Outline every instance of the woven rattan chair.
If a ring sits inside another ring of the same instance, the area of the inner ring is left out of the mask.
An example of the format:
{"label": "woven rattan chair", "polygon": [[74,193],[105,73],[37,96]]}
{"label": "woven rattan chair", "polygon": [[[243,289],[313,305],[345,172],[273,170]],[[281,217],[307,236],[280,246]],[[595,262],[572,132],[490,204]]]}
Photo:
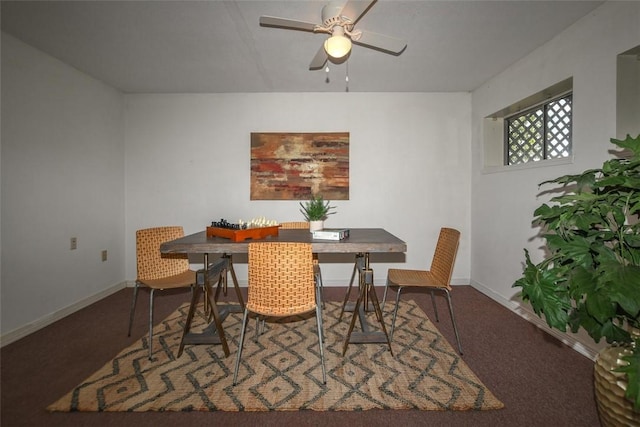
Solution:
{"label": "woven rattan chair", "polygon": [[152,359],[153,314],[154,294],[156,290],[160,290],[191,287],[192,292],[196,282],[196,272],[189,269],[189,261],[185,256],[177,255],[161,255],[160,250],[160,244],[185,236],[182,226],[168,226],[137,230],[136,235],[136,249],[137,273],[130,313],[128,336],[130,336],[131,332],[139,286],[147,286],[150,290],[149,325],[149,359]]}
{"label": "woven rattan chair", "polygon": [[326,384],[326,374],[324,361],[322,316],[319,297],[314,281],[313,258],[310,243],[283,242],[253,242],[248,244],[248,297],[245,307],[241,332],[234,372],[233,385],[237,385],[237,378],[243,347],[246,325],[250,313],[268,318],[273,317],[286,317],[307,313],[315,310],[317,325],[319,348],[322,367],[323,380]]}
{"label": "woven rattan chair", "polygon": [[449,228],[441,228],[430,270],[389,269],[383,300],[383,308],[385,303],[389,287],[397,287],[396,303],[394,311],[390,335],[391,341],[393,337],[401,292],[403,288],[414,288],[427,289],[431,291],[431,296],[436,318],[439,322],[434,291],[443,291],[447,298],[450,314],[460,354],[463,354],[455,320],[450,293],[451,289],[450,282],[459,242],[460,231]]}
{"label": "woven rattan chair", "polygon": [[[319,262],[318,256],[315,252],[313,255],[314,268],[314,272],[316,276],[320,294],[320,296],[323,302],[322,305],[324,308],[323,287],[323,283],[320,265]],[[309,229],[309,222],[305,221],[293,221],[291,222],[280,222],[280,229]]]}
{"label": "woven rattan chair", "polygon": [[291,222],[281,222],[280,224],[280,228],[283,229],[309,229],[309,223],[305,221],[295,221]]}

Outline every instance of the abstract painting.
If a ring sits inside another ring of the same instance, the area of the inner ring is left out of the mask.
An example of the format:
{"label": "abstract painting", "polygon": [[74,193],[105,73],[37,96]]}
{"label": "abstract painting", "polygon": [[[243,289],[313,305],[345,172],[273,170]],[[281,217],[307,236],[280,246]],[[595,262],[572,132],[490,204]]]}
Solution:
{"label": "abstract painting", "polygon": [[305,200],[315,196],[321,196],[326,200],[349,200],[349,132],[338,132],[336,133],[251,133],[251,187],[250,196],[251,200]]}

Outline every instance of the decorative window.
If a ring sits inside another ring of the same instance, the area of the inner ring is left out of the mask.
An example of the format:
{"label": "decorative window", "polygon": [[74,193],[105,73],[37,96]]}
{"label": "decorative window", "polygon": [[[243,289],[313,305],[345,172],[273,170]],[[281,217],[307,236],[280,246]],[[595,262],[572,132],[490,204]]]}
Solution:
{"label": "decorative window", "polygon": [[572,148],[572,94],[569,93],[504,118],[505,164],[510,165],[521,164],[543,160],[570,157]]}

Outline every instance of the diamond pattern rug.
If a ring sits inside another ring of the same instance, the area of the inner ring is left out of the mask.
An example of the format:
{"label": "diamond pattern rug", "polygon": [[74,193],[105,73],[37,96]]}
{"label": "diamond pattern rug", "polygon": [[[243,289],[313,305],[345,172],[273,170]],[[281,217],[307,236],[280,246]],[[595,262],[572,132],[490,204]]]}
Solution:
{"label": "diamond pattern rug", "polygon": [[[327,385],[323,384],[314,316],[267,322],[256,344],[254,332],[255,320],[248,323],[237,386],[232,385],[234,364],[241,324],[241,313],[231,313],[223,323],[232,353],[226,358],[220,345],[187,345],[180,358],[175,358],[189,305],[184,305],[154,328],[154,360],[148,361],[148,339],[144,337],[118,354],[114,359],[46,409],[53,411],[242,411],[307,410],[327,411],[385,409],[449,410],[485,410],[502,408],[503,404],[485,387],[415,303],[410,301],[401,303],[392,346],[394,357],[390,353],[386,344],[350,344],[343,358],[342,349],[351,314],[347,312],[339,322],[340,303],[327,302],[323,311],[325,335],[325,361],[327,372]],[[206,325],[202,316],[195,316],[192,330],[197,331]],[[371,313],[370,323],[376,326],[375,315]],[[393,308],[393,304],[387,304],[387,312]]]}

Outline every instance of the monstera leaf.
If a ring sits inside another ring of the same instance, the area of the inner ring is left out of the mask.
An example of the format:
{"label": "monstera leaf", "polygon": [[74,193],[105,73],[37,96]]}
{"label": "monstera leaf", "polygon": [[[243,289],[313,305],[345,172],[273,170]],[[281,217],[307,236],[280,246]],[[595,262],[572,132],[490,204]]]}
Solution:
{"label": "monstera leaf", "polygon": [[629,327],[640,329],[640,135],[635,138],[628,136],[623,140],[611,139],[612,143],[626,151],[625,155],[604,162],[601,169],[589,169],[580,174],[566,175],[540,184],[557,186],[552,192],[557,194],[534,211],[534,224],[540,227],[542,236],[546,241],[549,257],[535,265],[525,249],[525,266],[522,277],[514,282],[514,287],[520,287],[522,299],[530,303],[535,313],[544,318],[550,327],[565,331],[569,328],[574,333],[583,328],[597,342],[604,338],[609,343],[615,343],[631,348],[631,354],[624,359],[629,363],[620,369],[628,378],[627,396],[640,412],[640,345],[629,332]]}

